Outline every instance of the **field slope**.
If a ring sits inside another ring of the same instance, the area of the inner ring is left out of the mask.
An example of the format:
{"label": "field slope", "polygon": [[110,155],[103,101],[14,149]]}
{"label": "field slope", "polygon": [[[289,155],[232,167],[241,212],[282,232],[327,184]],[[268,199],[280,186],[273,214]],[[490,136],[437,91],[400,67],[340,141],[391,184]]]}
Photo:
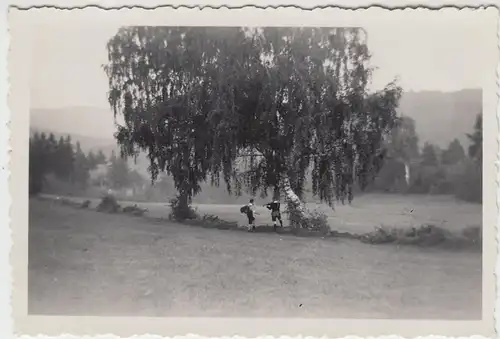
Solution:
{"label": "field slope", "polygon": [[157,223],[139,218],[80,210],[31,198],[29,212],[29,314],[161,316],[211,316],[264,317],[273,316],[366,318],[481,319],[481,253],[364,244],[354,241],[337,239],[325,240],[309,238],[282,237],[278,235],[214,230],[163,222]]}

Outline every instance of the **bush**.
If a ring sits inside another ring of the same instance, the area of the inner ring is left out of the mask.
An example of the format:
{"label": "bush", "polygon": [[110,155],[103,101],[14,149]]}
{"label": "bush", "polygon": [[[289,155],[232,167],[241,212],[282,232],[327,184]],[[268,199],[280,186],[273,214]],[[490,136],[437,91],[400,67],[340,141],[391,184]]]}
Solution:
{"label": "bush", "polygon": [[318,231],[325,235],[329,234],[331,230],[328,224],[328,220],[326,214],[317,211],[313,211],[312,213],[311,211],[312,217],[307,220],[308,226],[309,224],[309,229],[314,231]]}
{"label": "bush", "polygon": [[400,231],[395,228],[387,227],[384,226],[380,227],[376,227],[374,231],[365,234],[360,238],[362,242],[366,243],[375,244],[379,244],[390,243],[394,242],[399,238],[398,234]]}
{"label": "bush", "polygon": [[392,227],[378,227],[372,232],[366,234],[361,237],[362,242],[373,244],[379,244],[392,243],[425,246],[433,246],[444,242],[448,238],[450,237],[450,233],[442,228],[431,224],[425,224],[419,227],[413,227],[404,229]]}
{"label": "bush", "polygon": [[452,194],[464,201],[482,203],[482,170],[481,166],[470,159],[466,159],[461,162],[456,164],[450,165],[428,166],[422,165],[415,166],[412,173],[412,180],[408,192],[419,194]]}
{"label": "bush", "polygon": [[210,214],[206,214],[201,218],[201,222],[202,221],[210,223],[222,223],[226,222],[219,217],[215,215]]}
{"label": "bush", "polygon": [[316,210],[310,212],[310,216],[305,218],[299,214],[291,207],[287,205],[285,213],[287,213],[289,217],[290,223],[293,229],[301,228],[306,229],[311,231],[320,232],[323,234],[328,235],[331,230],[328,224],[327,218],[326,214],[323,213]]}
{"label": "bush", "polygon": [[97,207],[97,211],[101,212],[114,213],[119,212],[120,210],[120,206],[117,202],[116,198],[114,196],[110,194],[106,194],[102,199],[98,206]]}
{"label": "bush", "polygon": [[438,166],[420,165],[415,167],[412,176],[412,180],[408,189],[409,193],[424,194],[430,193],[431,194],[438,194],[449,193],[445,191],[450,189],[447,184],[446,171],[442,168]]}
{"label": "bush", "polygon": [[149,210],[146,208],[141,208],[137,206],[137,204],[132,205],[134,206],[127,206],[122,209],[123,214],[124,213],[131,214],[137,216],[141,216],[146,212]]}
{"label": "bush", "polygon": [[398,160],[391,159],[387,159],[384,163],[382,167],[372,182],[368,186],[365,191],[372,191],[390,193],[405,193],[408,189],[405,178],[405,168],[404,163]]}
{"label": "bush", "polygon": [[184,204],[180,203],[179,197],[176,198],[172,199],[171,199],[169,204],[171,209],[171,211],[169,215],[169,219],[172,220],[180,221],[187,220],[198,219],[199,217],[196,211],[196,209],[194,209],[189,205]]}
{"label": "bush", "polygon": [[85,209],[89,207],[91,203],[91,201],[90,200],[86,200],[79,206],[84,209]]}

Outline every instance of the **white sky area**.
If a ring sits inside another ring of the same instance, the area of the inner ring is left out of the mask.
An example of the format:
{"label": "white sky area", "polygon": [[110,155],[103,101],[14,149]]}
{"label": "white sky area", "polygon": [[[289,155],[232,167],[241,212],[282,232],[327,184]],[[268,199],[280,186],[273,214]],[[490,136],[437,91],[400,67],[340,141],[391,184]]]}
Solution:
{"label": "white sky area", "polygon": [[[454,91],[466,88],[482,88],[484,76],[482,66],[485,56],[486,39],[488,35],[483,32],[491,26],[481,26],[477,20],[421,20],[410,22],[393,20],[389,23],[366,28],[368,35],[368,46],[372,54],[371,64],[378,68],[374,74],[372,87],[378,90],[398,76],[399,83],[405,91],[437,90],[442,91]],[[52,108],[72,106],[89,106],[107,108],[107,79],[101,67],[107,61],[106,42],[117,32],[119,25],[106,24],[78,23],[74,25],[39,25],[32,36],[31,65],[31,108]]]}

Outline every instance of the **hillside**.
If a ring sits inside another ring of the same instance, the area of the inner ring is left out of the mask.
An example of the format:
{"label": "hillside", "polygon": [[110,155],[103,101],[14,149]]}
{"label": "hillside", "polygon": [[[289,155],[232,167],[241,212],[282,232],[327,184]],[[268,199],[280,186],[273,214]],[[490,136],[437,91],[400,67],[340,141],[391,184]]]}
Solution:
{"label": "hillside", "polygon": [[[418,134],[422,143],[428,141],[444,147],[454,138],[458,138],[462,143],[467,143],[466,133],[471,131],[476,114],[480,112],[482,107],[482,91],[478,89],[465,89],[461,91],[444,93],[436,91],[408,92],[404,93],[401,100],[399,110],[400,114],[407,115],[415,119]],[[83,107],[65,107],[67,108],[45,109],[31,108],[30,123],[32,128],[79,136],[83,147],[84,141],[93,147],[100,145],[114,145],[113,134],[116,130],[111,110],[107,108]]]}
{"label": "hillside", "polygon": [[421,144],[427,141],[438,145],[445,148],[454,138],[458,138],[463,145],[468,145],[468,140],[465,134],[471,132],[476,116],[482,109],[482,90],[478,89],[467,89],[457,92],[446,93],[434,91],[416,92],[408,92],[403,94],[400,104],[399,113],[412,117],[416,122],[416,128]]}
{"label": "hillside", "polygon": [[98,108],[99,107],[70,107],[47,109],[31,108],[30,113],[30,127],[35,129],[48,130],[59,133],[84,136],[96,139],[107,139],[112,141],[115,130],[115,126],[112,111],[108,108]]}
{"label": "hillside", "polygon": [[52,133],[55,135],[56,139],[59,139],[61,136],[65,137],[70,134],[73,143],[80,142],[82,150],[85,152],[101,150],[107,155],[110,155],[112,151],[118,152],[118,148],[113,138],[103,138],[89,137],[89,136],[76,133],[66,132],[59,132],[56,130],[48,128],[44,128],[30,127],[30,135],[36,132],[40,133],[43,132],[47,134]]}

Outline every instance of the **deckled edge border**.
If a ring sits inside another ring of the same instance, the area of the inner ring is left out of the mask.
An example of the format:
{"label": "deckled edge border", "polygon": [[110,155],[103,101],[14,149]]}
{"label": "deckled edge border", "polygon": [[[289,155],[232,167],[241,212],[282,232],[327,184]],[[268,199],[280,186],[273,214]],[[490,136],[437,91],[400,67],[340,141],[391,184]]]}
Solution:
{"label": "deckled edge border", "polygon": [[[267,9],[292,8],[310,11],[318,9],[334,8],[346,10],[356,10],[374,8],[380,8],[389,10],[408,9],[419,9],[438,10],[447,8],[462,9],[482,9],[492,7],[499,9],[500,4],[495,1],[490,1],[477,6],[468,4],[462,5],[440,4],[434,6],[424,5],[414,5],[390,6],[379,3],[360,6],[329,5],[301,6],[294,4],[264,5],[249,4],[234,6],[225,4],[217,5],[193,5],[175,4],[146,6],[134,5],[112,6],[102,6],[97,3],[75,6],[50,5],[52,4],[26,6],[10,5],[0,0],[0,12],[2,16],[0,20],[0,29],[2,33],[0,46],[2,57],[0,61],[0,74],[4,75],[0,84],[2,94],[0,99],[0,220],[5,227],[0,227],[0,266],[5,266],[0,271],[0,338],[7,338],[14,337],[11,300],[12,282],[12,269],[10,265],[10,256],[12,244],[12,234],[10,228],[10,218],[11,198],[9,192],[9,162],[11,153],[10,142],[10,117],[11,113],[8,106],[9,84],[9,76],[7,62],[10,43],[10,36],[7,21],[7,15],[9,7],[21,10],[48,8],[66,10],[77,10],[87,8],[96,8],[105,10],[136,9],[153,10],[157,8],[188,9],[242,9],[246,8]],[[495,163],[497,171],[496,181],[497,187],[497,210],[500,210],[500,100],[500,58],[498,59],[496,76],[497,111],[497,155]],[[110,333],[93,336],[79,336],[63,333],[56,337],[41,335],[34,337],[24,335],[19,338],[63,338],[67,339],[80,338],[97,338],[116,339],[120,337]],[[500,273],[500,212],[495,227],[497,231],[496,237],[497,253],[495,273],[496,278]],[[500,308],[500,300],[499,296],[500,282],[496,279],[496,296],[494,316],[495,320],[495,329],[498,334],[500,326],[500,318],[497,313]],[[158,335],[145,334],[132,336],[128,338],[141,339],[149,338],[153,339],[166,338]],[[500,53],[500,16],[497,16],[497,48]],[[207,338],[198,335],[191,334],[184,336],[176,336],[172,338],[198,339]],[[302,338],[306,339],[314,338],[309,336],[279,336],[283,339]],[[395,335],[368,338],[393,339],[403,337]],[[439,339],[453,337],[432,336],[418,337],[417,338]],[[242,335],[231,337],[219,337],[223,339],[243,339]],[[347,336],[346,339],[362,338],[355,336]],[[482,336],[472,336],[473,339],[486,338]],[[269,339],[274,337],[266,336],[261,336],[262,339]]]}
{"label": "deckled edge border", "polygon": [[10,255],[12,243],[12,236],[10,228],[10,214],[11,198],[9,192],[9,177],[10,173],[9,169],[10,145],[10,114],[8,106],[9,82],[9,78],[7,62],[10,42],[10,37],[7,26],[7,19],[8,3],[0,1],[0,52],[1,56],[0,61],[0,87],[1,91],[0,100],[0,283],[0,337],[5,338],[12,336],[13,330],[12,310],[11,301],[12,271],[10,263]]}

